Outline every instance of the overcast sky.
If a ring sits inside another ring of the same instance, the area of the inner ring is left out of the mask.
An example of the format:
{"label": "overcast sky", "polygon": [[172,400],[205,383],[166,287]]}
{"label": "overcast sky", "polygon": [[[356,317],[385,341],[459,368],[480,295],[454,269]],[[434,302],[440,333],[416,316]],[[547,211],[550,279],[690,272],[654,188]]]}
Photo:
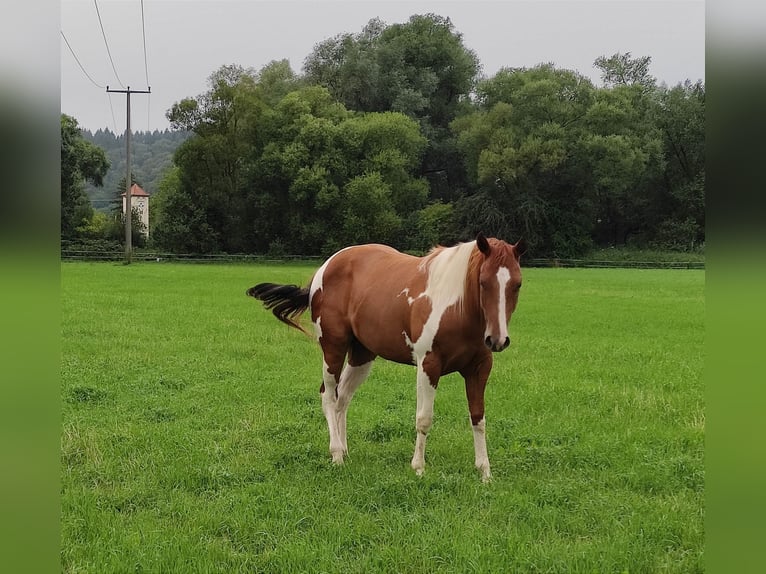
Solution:
{"label": "overcast sky", "polygon": [[[600,73],[592,65],[597,56],[631,52],[634,57],[652,56],[651,75],[671,86],[686,80],[705,80],[705,3],[701,0],[682,0],[446,1],[433,2],[378,0],[334,1],[330,0],[230,1],[144,0],[142,28],[142,0],[61,0],[61,30],[89,78],[79,66],[62,36],[61,41],[61,111],[76,118],[82,127],[94,130],[104,128],[123,133],[126,123],[126,97],[122,94],[107,94],[104,86],[144,90],[151,85],[151,95],[131,95],[131,121],[134,132],[170,127],[164,115],[174,102],[206,92],[208,76],[225,63],[258,69],[273,60],[288,59],[293,70],[300,73],[304,60],[317,43],[342,32],[358,33],[369,20],[377,16],[387,24],[406,22],[412,14],[434,13],[450,18],[466,46],[477,53],[485,76],[491,76],[501,67],[530,67],[545,61],[583,73],[600,86]],[[109,47],[115,75],[105,44]]]}

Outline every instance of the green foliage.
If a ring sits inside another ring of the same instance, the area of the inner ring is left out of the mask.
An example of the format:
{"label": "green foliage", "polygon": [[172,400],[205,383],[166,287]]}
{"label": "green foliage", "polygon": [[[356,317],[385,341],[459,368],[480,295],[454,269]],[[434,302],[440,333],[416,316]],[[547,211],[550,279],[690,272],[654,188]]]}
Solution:
{"label": "green foliage", "polygon": [[[638,62],[631,81],[615,82],[613,87],[597,88],[577,73],[544,64],[531,69],[504,69],[479,85],[479,109],[455,120],[452,125],[470,177],[476,182],[469,194],[455,204],[456,228],[461,235],[473,229],[513,238],[523,235],[528,240],[535,256],[578,257],[596,245],[656,245],[666,248],[690,248],[704,240],[701,192],[704,188],[703,163],[695,161],[704,142],[702,131],[693,127],[704,123],[704,107],[688,108],[687,119],[692,128],[684,132],[669,125],[671,104],[680,107],[685,101],[678,89],[667,90],[642,79]],[[681,139],[692,151],[689,171],[679,170],[685,150],[673,152]],[[677,178],[683,184],[667,186]]]}
{"label": "green foliage", "polygon": [[318,44],[306,59],[304,69],[307,81],[327,88],[334,97],[349,109],[360,111],[398,111],[420,121],[426,129],[446,128],[460,108],[460,100],[472,91],[479,68],[479,63],[475,53],[465,47],[459,34],[449,19],[433,14],[412,16],[406,23],[387,26],[378,19],[371,20],[359,35],[341,34]]}
{"label": "green foliage", "polygon": [[651,57],[647,56],[638,58],[633,58],[630,52],[622,54],[617,53],[608,58],[602,56],[596,59],[594,65],[602,71],[602,79],[607,87],[637,85],[646,90],[652,89],[655,85],[656,81],[649,73],[649,69],[651,62]]}
{"label": "green foliage", "polygon": [[360,34],[342,34],[318,44],[303,65],[307,81],[326,87],[334,97],[350,110],[366,112],[398,111],[417,121],[423,134],[427,139],[427,146],[419,159],[419,171],[428,178],[431,197],[452,200],[466,183],[463,163],[458,156],[448,124],[469,107],[468,101],[474,88],[480,67],[476,54],[463,44],[462,37],[449,19],[433,14],[411,16],[407,23],[387,25],[377,19],[371,20]]}
{"label": "green foliage", "polygon": [[90,220],[77,228],[77,234],[84,239],[115,239],[113,230],[114,216],[103,213],[104,212],[94,211]]}
{"label": "green foliage", "polygon": [[[174,107],[169,116],[195,133],[178,148],[174,158],[178,169],[162,186],[153,241],[161,249],[190,252],[278,252],[316,254],[350,242],[368,241],[399,242],[403,217],[425,206],[428,185],[413,176],[426,143],[414,121],[397,112],[353,114],[333,98],[328,90],[319,86],[299,86],[281,63],[255,74],[228,70],[213,77],[225,76],[227,82],[213,82],[210,92],[199,97],[193,118],[185,110],[194,106]],[[265,87],[260,84],[266,77],[270,81]],[[276,83],[284,88],[281,98]],[[213,110],[208,104],[218,102]]]}
{"label": "green foliage", "polygon": [[650,249],[638,249],[634,247],[614,247],[595,249],[584,255],[582,259],[586,261],[597,262],[622,263],[629,265],[634,265],[638,262],[642,263],[657,264],[682,263],[692,263],[705,264],[704,246],[699,246],[693,251]]}
{"label": "green foliage", "polygon": [[61,238],[72,239],[77,235],[77,229],[87,225],[93,214],[92,208],[84,191],[83,185],[86,180],[98,186],[103,185],[105,175],[109,167],[109,163],[103,150],[85,140],[76,120],[62,113],[61,118]]}
{"label": "green foliage", "polygon": [[450,235],[453,221],[453,204],[446,204],[438,201],[428,205],[416,213],[409,227],[414,235],[411,241],[411,248],[424,252],[436,245],[447,244],[457,241],[457,238]]}
{"label": "green foliage", "polygon": [[60,485],[61,572],[176,572],[632,572],[701,573],[705,567],[705,389],[703,381],[705,322],[703,271],[560,269],[526,269],[521,300],[511,325],[513,346],[496,356],[487,392],[487,446],[495,480],[483,485],[473,466],[473,447],[463,382],[456,374],[440,380],[423,477],[416,477],[409,465],[414,446],[415,368],[378,360],[351,404],[348,423],[350,459],[342,468],[332,465],[318,391],[322,360],[315,341],[285,327],[243,291],[259,281],[306,284],[317,265],[196,265],[151,262],[131,265],[64,263],[61,268],[61,406]]}
{"label": "green foliage", "polygon": [[[351,242],[378,241],[416,252],[433,244],[472,239],[480,231],[514,241],[523,235],[535,257],[578,257],[597,247],[623,246],[694,251],[705,243],[705,89],[702,83],[659,87],[649,72],[651,58],[619,53],[595,60],[605,85],[599,88],[578,72],[543,63],[531,68],[503,68],[491,77],[480,78],[478,59],[448,18],[427,13],[390,26],[374,18],[358,33],[343,33],[317,44],[305,61],[302,75],[294,73],[287,60],[273,61],[258,71],[235,65],[224,65],[209,76],[207,92],[175,103],[166,114],[176,132],[135,135],[135,175],[152,196],[152,244],[159,250],[193,253],[237,253],[326,254]],[[73,228],[91,236],[104,224],[91,220],[88,202],[75,192],[67,203]],[[92,140],[107,143],[114,167],[104,180],[110,190],[119,184],[124,153],[113,133],[98,131]],[[107,190],[89,194],[101,212],[114,202]]]}
{"label": "green foliage", "polygon": [[573,256],[590,247],[589,225],[595,214],[588,209],[590,191],[585,174],[590,171],[585,163],[594,161],[584,148],[584,139],[589,132],[583,119],[596,96],[596,90],[587,79],[571,71],[557,69],[550,65],[543,65],[530,69],[505,69],[479,86],[481,106],[478,110],[455,121],[453,127],[466,162],[468,173],[477,177],[474,192],[455,205],[458,224],[464,229],[478,229],[514,240],[521,236],[527,239],[535,256],[551,255]]}
{"label": "green foliage", "polygon": [[[693,248],[705,241],[705,89],[703,84],[687,82],[674,88],[658,91],[654,120],[662,136],[662,150],[666,165],[661,176],[654,182],[656,219],[662,222],[662,228],[655,231],[655,241],[668,246],[672,245],[678,248]],[[673,228],[678,229],[678,235],[672,232]]]}
{"label": "green foliage", "polygon": [[398,243],[397,238],[401,225],[401,219],[394,210],[391,189],[379,173],[374,172],[369,174],[358,176],[350,180],[343,188],[342,215],[343,226],[341,234],[336,239],[340,244],[367,243],[376,242],[390,244]]}

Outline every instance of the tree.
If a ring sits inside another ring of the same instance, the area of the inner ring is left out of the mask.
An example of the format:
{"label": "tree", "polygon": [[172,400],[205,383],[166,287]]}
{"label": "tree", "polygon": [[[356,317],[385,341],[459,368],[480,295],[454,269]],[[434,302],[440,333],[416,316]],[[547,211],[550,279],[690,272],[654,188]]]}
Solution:
{"label": "tree", "polygon": [[693,83],[687,82],[670,89],[663,88],[658,92],[654,120],[660,132],[666,162],[664,170],[654,183],[654,188],[657,192],[654,202],[655,208],[654,215],[656,227],[655,242],[659,247],[681,249],[693,249],[705,241],[705,86],[700,82]]}
{"label": "tree", "polygon": [[401,219],[395,212],[392,201],[391,186],[386,183],[378,171],[354,177],[343,187],[342,218],[342,232],[334,237],[338,247],[356,243],[366,243],[377,242],[389,244],[396,244],[397,235],[401,226]]}
{"label": "tree", "polygon": [[352,229],[361,233],[360,237],[401,244],[403,239],[399,232],[403,216],[424,206],[427,194],[427,183],[414,177],[425,143],[415,122],[400,113],[381,113],[353,114],[333,99],[327,89],[312,85],[290,93],[273,108],[264,113],[252,155],[251,178],[246,185],[249,190],[248,207],[252,244],[259,252],[273,250],[273,244],[292,252],[307,253],[326,253],[350,241],[354,243]]}
{"label": "tree", "polygon": [[103,179],[109,167],[109,163],[103,150],[84,139],[78,126],[77,120],[62,113],[61,118],[61,238],[72,239],[78,234],[78,228],[87,226],[92,218],[93,211],[83,187],[85,181],[89,181],[98,186],[103,185]]}
{"label": "tree", "polygon": [[456,203],[456,219],[461,235],[481,230],[512,239],[524,236],[537,254],[573,254],[585,248],[589,240],[587,231],[583,231],[591,215],[580,202],[584,191],[573,156],[583,129],[583,120],[594,97],[594,89],[588,80],[579,74],[544,64],[531,69],[502,69],[493,77],[481,83],[477,91],[481,107],[477,112],[458,119],[453,124],[469,175],[477,184],[470,194]]}
{"label": "tree", "polygon": [[257,74],[227,72],[212,76],[210,92],[175,108],[168,114],[176,125],[194,132],[177,150],[174,159],[177,170],[163,182],[153,239],[160,248],[184,251],[324,253],[352,240],[357,236],[404,246],[407,236],[401,232],[404,219],[424,207],[428,193],[427,182],[414,176],[419,166],[426,143],[415,121],[400,113],[352,113],[334,99],[326,87],[305,85],[295,79],[283,63],[273,63]]}
{"label": "tree", "polygon": [[354,35],[347,33],[337,35],[317,44],[310,55],[305,59],[303,69],[305,77],[308,83],[325,87],[332,95],[348,109],[360,111],[382,111],[387,109],[380,98],[378,87],[380,83],[380,69],[377,60],[377,46],[380,35],[385,26],[378,18],[369,21],[360,34]]}
{"label": "tree", "polygon": [[[224,66],[208,77],[209,90],[196,98],[188,98],[173,105],[167,116],[174,128],[190,131],[193,135],[183,142],[175,152],[174,161],[180,170],[177,194],[185,198],[186,209],[167,213],[164,222],[176,230],[173,244],[176,249],[197,252],[201,250],[206,252],[222,250],[236,252],[244,250],[243,221],[245,194],[241,192],[244,179],[243,168],[254,123],[262,107],[261,99],[256,89],[256,73],[237,66]],[[183,241],[178,234],[184,229],[189,236]],[[180,220],[175,223],[171,223],[172,216]]]}
{"label": "tree", "polygon": [[601,56],[595,60],[594,65],[601,70],[601,75],[606,87],[625,86],[640,86],[644,91],[653,89],[656,85],[656,79],[648,73],[651,62],[651,56],[633,58],[629,51],[624,54],[617,53],[608,58]]}
{"label": "tree", "polygon": [[461,234],[480,229],[512,238],[524,235],[537,255],[577,256],[588,250],[594,242],[607,244],[624,243],[629,234],[641,232],[648,184],[662,169],[662,150],[658,132],[650,120],[650,98],[638,85],[598,89],[578,73],[544,64],[530,69],[504,69],[478,87],[480,110],[455,121],[452,125],[467,163],[467,172],[477,183],[471,194],[456,203],[455,214]]}
{"label": "tree", "polygon": [[461,34],[457,32],[449,19],[433,14],[414,15],[405,23],[387,26],[377,19],[371,20],[359,35],[341,34],[317,45],[303,66],[307,81],[323,86],[349,110],[369,112],[398,111],[417,121],[428,142],[419,167],[420,174],[428,178],[432,198],[451,199],[467,184],[456,144],[449,128],[450,122],[467,109],[480,67],[476,54],[464,46]]}

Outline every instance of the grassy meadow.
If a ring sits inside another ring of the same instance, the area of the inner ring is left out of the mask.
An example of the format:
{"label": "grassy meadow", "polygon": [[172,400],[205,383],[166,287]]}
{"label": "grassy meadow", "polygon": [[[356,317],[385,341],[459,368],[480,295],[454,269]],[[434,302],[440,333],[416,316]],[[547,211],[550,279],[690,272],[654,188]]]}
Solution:
{"label": "grassy meadow", "polygon": [[66,573],[155,572],[348,572],[691,573],[704,571],[704,404],[703,400],[704,272],[686,270],[526,269],[519,306],[511,324],[512,347],[497,356],[487,392],[487,440],[494,481],[483,485],[473,465],[473,445],[463,384],[456,374],[441,379],[435,405],[435,419],[426,450],[426,474],[419,479],[409,466],[414,445],[415,369],[378,360],[351,405],[348,417],[349,463],[332,466],[319,395],[321,355],[315,342],[278,322],[244,291],[259,281],[306,283],[316,266],[293,264],[66,263],[61,265],[62,299],[61,569]]}

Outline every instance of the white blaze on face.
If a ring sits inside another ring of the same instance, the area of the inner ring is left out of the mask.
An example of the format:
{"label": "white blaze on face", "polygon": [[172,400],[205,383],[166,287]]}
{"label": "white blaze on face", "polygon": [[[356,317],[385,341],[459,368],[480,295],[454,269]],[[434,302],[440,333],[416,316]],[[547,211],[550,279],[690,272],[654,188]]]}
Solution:
{"label": "white blaze on face", "polygon": [[[498,314],[498,327],[499,331],[498,338],[500,342],[505,341],[508,336],[508,332],[506,316],[506,288],[511,277],[509,269],[506,267],[499,267],[497,274],[497,279],[499,287]],[[487,328],[488,332],[490,328],[488,324]],[[490,335],[489,331],[486,335]]]}

